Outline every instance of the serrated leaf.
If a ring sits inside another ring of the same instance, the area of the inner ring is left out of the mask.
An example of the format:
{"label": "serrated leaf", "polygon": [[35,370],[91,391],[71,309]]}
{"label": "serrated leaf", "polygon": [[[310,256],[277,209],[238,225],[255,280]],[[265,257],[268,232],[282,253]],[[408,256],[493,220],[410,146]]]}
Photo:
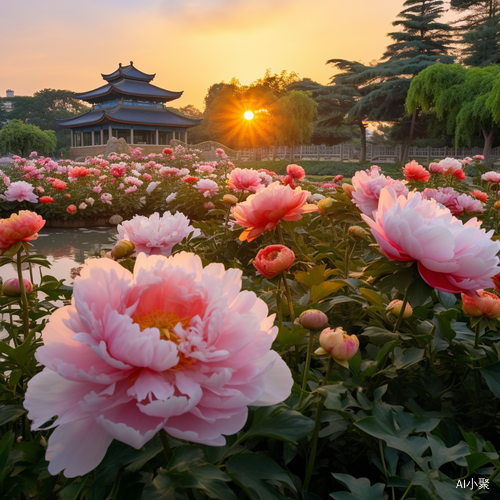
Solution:
{"label": "serrated leaf", "polygon": [[350,490],[350,493],[346,492],[334,492],[329,495],[336,500],[387,500],[388,496],[385,492],[385,485],[381,483],[377,483],[371,487],[370,481],[366,478],[355,478],[348,474],[332,473],[332,476],[338,481]]}

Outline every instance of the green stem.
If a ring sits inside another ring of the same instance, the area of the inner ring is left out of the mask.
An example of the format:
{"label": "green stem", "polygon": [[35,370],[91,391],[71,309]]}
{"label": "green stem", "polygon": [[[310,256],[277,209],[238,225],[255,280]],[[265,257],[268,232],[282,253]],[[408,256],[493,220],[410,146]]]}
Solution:
{"label": "green stem", "polygon": [[307,384],[311,359],[314,343],[314,331],[311,330],[309,334],[309,340],[308,347],[303,375],[302,389],[299,401],[299,407],[303,400],[305,392],[307,388]]}
{"label": "green stem", "polygon": [[332,216],[328,216],[328,218],[330,222],[332,228],[332,232],[335,240],[337,239],[337,235],[334,223],[333,218]]}
{"label": "green stem", "polygon": [[480,327],[481,321],[480,321],[476,324],[475,329],[475,341],[474,348],[476,348],[476,350],[479,346],[480,332]]}
{"label": "green stem", "polygon": [[173,453],[170,446],[168,436],[165,430],[163,428],[159,430],[159,435],[163,448],[164,454],[166,458],[168,464]]}
{"label": "green stem", "polygon": [[333,357],[330,357],[329,360],[327,369],[326,373],[321,385],[328,385],[328,382],[334,365],[334,361]]}
{"label": "green stem", "polygon": [[278,283],[276,293],[276,304],[278,319],[280,329],[282,326],[282,316],[281,295],[281,275],[279,275],[278,278]]}
{"label": "green stem", "polygon": [[292,301],[291,297],[291,293],[287,282],[286,275],[286,271],[283,271],[282,275],[286,294],[292,322],[296,321],[295,320],[295,315]]}
{"label": "green stem", "polygon": [[[31,283],[34,284],[34,280],[33,276],[32,265],[30,261],[28,260],[29,271]],[[29,247],[28,243],[23,241],[22,243],[27,257],[29,256]]]}
{"label": "green stem", "polygon": [[405,499],[407,495],[410,491],[413,485],[410,485],[407,489],[404,494],[401,498],[400,500],[404,500]]}
{"label": "green stem", "polygon": [[405,312],[406,306],[408,302],[408,287],[405,292],[401,310],[396,323],[394,327],[393,332],[397,332],[400,326],[403,319],[403,316]]}
{"label": "green stem", "polygon": [[[390,478],[389,477],[389,476],[386,465],[384,452],[382,440],[380,438],[379,441],[379,448],[383,467],[386,479]],[[393,487],[392,489],[392,496],[393,500],[395,500],[395,491]]]}
{"label": "green stem", "polygon": [[311,442],[311,446],[310,451],[303,488],[307,492],[313,472],[316,454],[319,432],[321,425],[321,419],[323,407],[323,397],[319,396],[317,404],[317,408],[315,420],[315,425],[313,431],[313,436]]}
{"label": "green stem", "polygon": [[285,244],[281,228],[281,224],[279,223],[276,227],[277,232],[279,239],[281,245],[285,246]]}
{"label": "green stem", "polygon": [[[488,483],[492,483],[493,479],[497,477],[497,476],[500,472],[500,464],[495,470],[488,480]],[[480,491],[482,491],[479,487],[477,490],[472,493],[471,498],[476,496]]]}
{"label": "green stem", "polygon": [[26,290],[23,279],[22,273],[21,252],[20,248],[17,254],[17,267],[19,283],[20,291],[21,295],[20,296],[21,305],[23,310],[23,320],[24,334],[25,340],[29,335],[29,324],[30,326],[29,317],[28,303],[27,299]]}
{"label": "green stem", "polygon": [[345,253],[344,259],[345,269],[345,279],[349,278],[349,250],[350,250],[348,242],[346,242]]}

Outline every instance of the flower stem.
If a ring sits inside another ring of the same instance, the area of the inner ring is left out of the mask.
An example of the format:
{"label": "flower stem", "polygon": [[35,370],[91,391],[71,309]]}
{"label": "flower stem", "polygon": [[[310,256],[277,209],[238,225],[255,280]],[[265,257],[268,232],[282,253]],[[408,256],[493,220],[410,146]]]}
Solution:
{"label": "flower stem", "polygon": [[173,452],[172,451],[169,443],[169,439],[167,434],[165,430],[162,428],[159,432],[159,436],[162,444],[164,453],[167,460],[167,464],[169,462]]}
{"label": "flower stem", "polygon": [[408,303],[408,289],[406,289],[400,313],[397,319],[397,321],[394,327],[393,332],[397,332],[400,326],[403,319],[403,316],[405,312],[407,303]]}
{"label": "flower stem", "polygon": [[334,363],[334,361],[333,357],[330,357],[329,360],[326,373],[321,385],[328,385],[329,378],[333,369]]}
{"label": "flower stem", "polygon": [[29,318],[29,314],[27,296],[22,274],[21,253],[21,249],[18,250],[17,257],[17,267],[19,283],[20,291],[21,295],[20,296],[21,305],[23,310],[23,320],[24,334],[25,340],[29,335],[29,324],[30,326]]}
{"label": "flower stem", "polygon": [[335,240],[337,239],[337,235],[334,223],[333,218],[332,216],[328,216],[328,218],[330,222],[332,228],[332,232]]}
{"label": "flower stem", "polygon": [[314,341],[314,332],[312,329],[309,334],[309,340],[308,347],[303,375],[302,389],[299,401],[299,407],[302,402],[304,398],[304,394],[307,388],[307,383],[309,372],[312,353],[313,349]]}
{"label": "flower stem", "polygon": [[[28,261],[29,270],[30,278],[31,283],[34,284],[34,280],[33,276],[32,265],[30,261]],[[24,242],[22,242],[27,258],[29,255],[29,247],[28,243]]]}
{"label": "flower stem", "polygon": [[[379,439],[379,447],[381,458],[382,463],[386,479],[388,479],[389,475],[387,470],[384,452],[383,448],[383,444],[381,439]],[[395,491],[393,486],[392,488],[392,496],[393,500],[395,500]]]}
{"label": "flower stem", "polygon": [[318,439],[319,432],[321,425],[321,419],[323,407],[323,397],[319,395],[317,403],[317,407],[315,421],[315,425],[313,431],[313,436],[311,440],[310,454],[308,459],[306,473],[304,481],[303,488],[307,492],[313,472],[316,455]]}
{"label": "flower stem", "polygon": [[286,294],[292,322],[296,321],[295,320],[295,315],[292,301],[291,296],[291,294],[289,286],[287,282],[286,275],[286,271],[283,271],[282,276]]}
{"label": "flower stem", "polygon": [[282,316],[281,295],[281,275],[279,275],[278,278],[278,283],[276,293],[276,304],[278,319],[280,329],[282,326]]}
{"label": "flower stem", "polygon": [[285,246],[285,244],[281,228],[281,224],[279,222],[276,228],[279,239],[281,245]]}
{"label": "flower stem", "polygon": [[476,324],[475,329],[475,341],[474,348],[476,348],[477,349],[479,345],[480,333],[480,323],[481,323],[480,321]]}

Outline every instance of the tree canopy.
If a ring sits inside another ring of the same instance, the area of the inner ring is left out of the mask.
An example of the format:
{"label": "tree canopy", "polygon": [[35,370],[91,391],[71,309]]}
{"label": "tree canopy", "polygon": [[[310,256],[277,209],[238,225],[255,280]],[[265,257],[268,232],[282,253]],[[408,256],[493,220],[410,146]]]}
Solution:
{"label": "tree canopy", "polygon": [[43,131],[37,126],[29,124],[24,124],[22,121],[14,119],[0,130],[0,152],[5,153],[10,152],[24,156],[33,151],[40,153],[47,154],[53,153],[57,145],[57,140],[54,131],[50,130]]}
{"label": "tree canopy", "polygon": [[494,65],[482,68],[476,67],[467,69],[458,64],[450,65],[437,64],[423,71],[412,80],[406,103],[408,112],[413,112],[419,107],[426,113],[434,112],[438,120],[445,122],[449,133],[454,133],[456,146],[463,144],[470,145],[471,136],[478,133],[482,133],[484,140],[484,156],[488,157],[491,150],[493,138],[500,121],[500,66]]}

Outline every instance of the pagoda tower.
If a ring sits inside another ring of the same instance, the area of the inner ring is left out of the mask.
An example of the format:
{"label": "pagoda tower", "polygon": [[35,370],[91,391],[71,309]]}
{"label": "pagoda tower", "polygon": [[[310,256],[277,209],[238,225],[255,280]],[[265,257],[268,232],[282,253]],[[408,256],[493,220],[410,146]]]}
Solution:
{"label": "pagoda tower", "polygon": [[166,109],[164,104],[179,98],[184,93],[166,90],[151,84],[156,74],[146,74],[134,67],[132,60],[128,66],[124,66],[120,63],[117,70],[109,74],[101,74],[107,84],[90,91],[73,94],[75,98],[86,101],[92,105],[90,111],[77,117],[56,120],[58,124],[71,130],[71,142],[70,155],[72,159],[82,156],[104,154],[107,142],[111,137],[124,138],[131,147],[142,147],[145,154],[158,153],[175,138],[187,142],[187,129],[200,124],[201,120],[181,116]]}

